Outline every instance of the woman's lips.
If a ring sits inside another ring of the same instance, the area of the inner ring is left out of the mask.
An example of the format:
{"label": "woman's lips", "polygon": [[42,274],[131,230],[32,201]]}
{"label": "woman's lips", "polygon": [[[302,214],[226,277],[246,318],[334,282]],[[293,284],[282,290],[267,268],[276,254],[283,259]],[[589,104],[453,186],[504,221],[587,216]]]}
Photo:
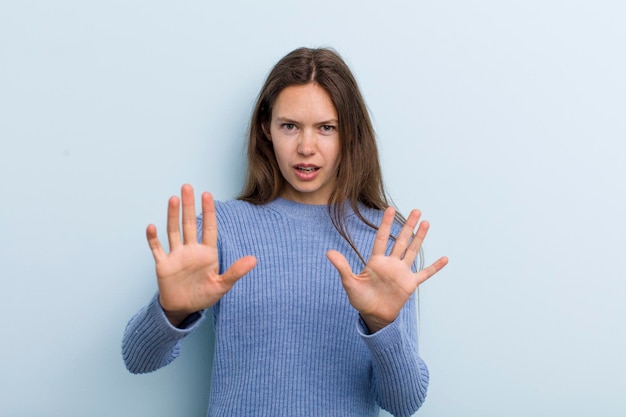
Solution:
{"label": "woman's lips", "polygon": [[300,179],[304,181],[309,181],[314,179],[317,175],[319,173],[320,167],[312,165],[295,165],[294,168],[295,175]]}

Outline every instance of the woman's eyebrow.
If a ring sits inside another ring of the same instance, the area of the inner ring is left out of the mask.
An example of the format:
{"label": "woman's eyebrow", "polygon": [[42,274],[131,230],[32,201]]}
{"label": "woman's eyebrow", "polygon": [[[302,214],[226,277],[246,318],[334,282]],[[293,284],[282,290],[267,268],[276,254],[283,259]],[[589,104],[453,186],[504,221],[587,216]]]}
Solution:
{"label": "woman's eyebrow", "polygon": [[298,122],[294,119],[293,119],[286,117],[278,116],[274,118],[275,121],[285,123],[296,123]]}

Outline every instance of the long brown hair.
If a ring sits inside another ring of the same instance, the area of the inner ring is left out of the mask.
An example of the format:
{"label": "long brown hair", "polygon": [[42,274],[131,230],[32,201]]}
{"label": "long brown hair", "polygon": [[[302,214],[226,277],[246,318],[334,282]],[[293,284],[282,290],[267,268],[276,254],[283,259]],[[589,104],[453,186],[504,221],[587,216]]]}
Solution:
{"label": "long brown hair", "polygon": [[[247,179],[242,194],[237,198],[258,205],[268,203],[279,196],[285,182],[275,157],[272,143],[263,132],[268,132],[274,104],[281,91],[288,86],[316,83],[328,93],[338,114],[338,130],[341,146],[341,160],[338,170],[336,187],[331,194],[328,203],[328,210],[334,226],[355,251],[365,265],[365,260],[354,244],[346,227],[346,216],[343,208],[347,202],[359,219],[372,228],[377,229],[360,211],[359,204],[370,208],[382,210],[389,206],[383,184],[375,135],[368,111],[355,79],[350,70],[338,53],[331,49],[323,48],[316,49],[299,48],[286,55],[273,68],[259,94],[251,120],[249,131]],[[404,217],[397,215],[397,220],[404,224]]]}

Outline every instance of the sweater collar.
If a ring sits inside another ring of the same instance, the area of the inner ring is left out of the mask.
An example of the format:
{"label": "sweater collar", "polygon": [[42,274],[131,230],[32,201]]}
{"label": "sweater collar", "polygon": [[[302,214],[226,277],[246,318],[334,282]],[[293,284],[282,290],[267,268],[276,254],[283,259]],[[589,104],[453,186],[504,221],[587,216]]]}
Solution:
{"label": "sweater collar", "polygon": [[[291,217],[311,219],[313,218],[320,219],[329,219],[329,214],[328,205],[324,204],[320,205],[306,204],[293,201],[279,197],[266,204],[267,207],[276,211],[287,215]],[[349,204],[344,204],[344,209],[348,216],[355,214]]]}

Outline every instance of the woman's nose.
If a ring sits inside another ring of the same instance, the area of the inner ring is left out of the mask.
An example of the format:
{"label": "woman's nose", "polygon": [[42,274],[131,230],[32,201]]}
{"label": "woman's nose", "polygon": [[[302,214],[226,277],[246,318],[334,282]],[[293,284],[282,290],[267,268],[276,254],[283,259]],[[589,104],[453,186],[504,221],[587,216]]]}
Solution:
{"label": "woman's nose", "polygon": [[305,156],[310,156],[316,152],[316,141],[317,139],[314,132],[308,129],[302,130],[299,140],[298,149],[298,153]]}

